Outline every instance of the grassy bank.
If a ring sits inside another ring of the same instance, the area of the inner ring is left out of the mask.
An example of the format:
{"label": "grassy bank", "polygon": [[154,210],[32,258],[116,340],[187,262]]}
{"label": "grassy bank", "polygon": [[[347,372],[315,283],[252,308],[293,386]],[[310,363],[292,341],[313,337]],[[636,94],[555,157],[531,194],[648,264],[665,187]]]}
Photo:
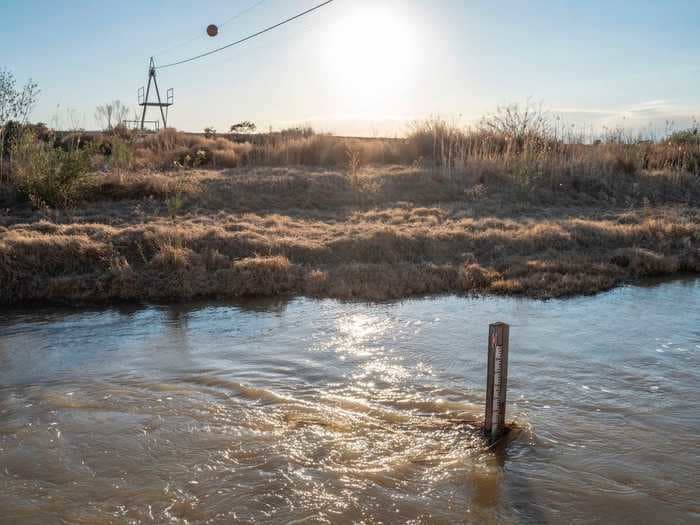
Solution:
{"label": "grassy bank", "polygon": [[184,300],[197,297],[293,294],[380,299],[428,293],[518,294],[541,298],[593,293],[641,277],[700,271],[700,144],[696,128],[653,143],[612,131],[596,141],[588,142],[528,109],[506,108],[474,129],[457,128],[437,119],[418,124],[402,139],[338,138],[299,128],[268,134],[198,135],[168,130],[145,136],[118,129],[110,133],[55,133],[41,126],[7,127],[3,132],[5,158],[0,163],[0,301],[5,305],[26,301]]}
{"label": "grassy bank", "polygon": [[0,302],[46,301],[183,300],[198,297],[293,294],[380,299],[427,293],[520,294],[539,298],[593,293],[636,278],[700,271],[700,186],[698,176],[684,171],[662,171],[576,168],[544,170],[526,180],[502,158],[475,161],[461,169],[448,171],[414,165],[346,166],[340,169],[302,167],[245,167],[234,169],[179,169],[175,171],[110,170],[92,177],[90,192],[77,204],[61,209],[18,202],[0,213]]}

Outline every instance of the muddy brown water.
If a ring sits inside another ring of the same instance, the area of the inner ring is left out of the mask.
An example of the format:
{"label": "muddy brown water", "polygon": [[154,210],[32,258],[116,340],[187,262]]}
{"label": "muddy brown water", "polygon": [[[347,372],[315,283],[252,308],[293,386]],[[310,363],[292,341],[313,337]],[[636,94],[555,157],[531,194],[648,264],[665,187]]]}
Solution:
{"label": "muddy brown water", "polygon": [[[543,302],[503,298],[437,297],[376,304],[304,299],[140,308],[3,310],[0,314],[0,523],[70,523],[681,523],[700,522],[700,280],[690,279],[646,287],[630,286],[592,297]],[[478,434],[457,422],[483,414],[487,325],[497,319],[511,323],[508,418],[520,426],[500,452],[486,449]]]}

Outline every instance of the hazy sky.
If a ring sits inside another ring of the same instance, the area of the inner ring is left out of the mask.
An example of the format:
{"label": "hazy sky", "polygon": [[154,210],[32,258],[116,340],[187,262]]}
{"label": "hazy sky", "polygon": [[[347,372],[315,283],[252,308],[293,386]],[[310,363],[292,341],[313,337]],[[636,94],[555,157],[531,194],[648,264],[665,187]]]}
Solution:
{"label": "hazy sky", "polygon": [[[179,129],[198,130],[210,125],[222,131],[236,121],[251,120],[263,128],[309,123],[322,130],[345,134],[401,134],[409,121],[435,114],[467,124],[500,105],[530,99],[578,124],[663,129],[666,120],[675,121],[677,127],[687,124],[691,116],[700,114],[700,1],[562,1],[500,2],[457,0],[335,0],[329,6],[257,39],[198,61],[159,71],[160,88],[174,87],[176,104],[170,111],[170,123]],[[43,89],[32,119],[65,126],[95,127],[94,106],[117,98],[136,109],[136,89],[145,84],[149,55],[162,64],[223,45],[321,2],[317,0],[121,1],[117,2],[4,0],[0,1],[0,66],[10,69],[21,83],[31,76]],[[205,36],[206,24],[220,24],[253,5],[246,13],[223,25],[215,39]]]}

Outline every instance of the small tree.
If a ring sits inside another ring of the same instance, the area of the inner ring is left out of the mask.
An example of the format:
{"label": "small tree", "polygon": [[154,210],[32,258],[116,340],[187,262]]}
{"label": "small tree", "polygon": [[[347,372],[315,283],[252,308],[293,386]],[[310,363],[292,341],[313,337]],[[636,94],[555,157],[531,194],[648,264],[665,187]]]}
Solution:
{"label": "small tree", "polygon": [[34,106],[39,93],[38,84],[30,79],[27,82],[21,89],[17,87],[16,80],[13,74],[9,71],[4,69],[0,69],[0,126],[4,126],[8,120],[16,120],[25,125]]}
{"label": "small tree", "polygon": [[97,107],[95,113],[95,117],[105,130],[110,131],[115,127],[120,125],[126,118],[129,112],[129,108],[123,104],[122,104],[120,100],[114,100],[114,101]]}
{"label": "small tree", "polygon": [[694,117],[692,124],[689,128],[683,130],[675,131],[669,135],[667,141],[669,144],[680,145],[700,145],[700,125]]}
{"label": "small tree", "polygon": [[204,132],[205,138],[215,138],[216,134],[216,129],[210,126],[211,127],[208,127],[204,128]]}
{"label": "small tree", "polygon": [[237,123],[230,126],[230,133],[252,133],[256,131],[256,126],[253,122],[249,121],[244,121]]}
{"label": "small tree", "polygon": [[0,180],[4,180],[4,160],[11,151],[12,142],[16,140],[22,128],[27,122],[30,114],[35,104],[39,93],[38,84],[30,79],[20,89],[17,85],[14,75],[6,69],[0,69]]}
{"label": "small tree", "polygon": [[114,110],[113,109],[116,125],[116,126],[120,126],[127,117],[129,113],[129,108],[123,104],[122,104],[120,100],[116,100],[113,102]]}
{"label": "small tree", "polygon": [[540,107],[534,106],[529,102],[523,107],[516,104],[497,108],[497,112],[482,119],[480,123],[480,131],[494,133],[515,142],[520,149],[528,139],[543,139],[550,134],[550,122]]}
{"label": "small tree", "polygon": [[101,124],[102,129],[111,130],[112,128],[112,120],[114,111],[114,107],[111,103],[107,103],[96,107],[95,116],[96,120]]}

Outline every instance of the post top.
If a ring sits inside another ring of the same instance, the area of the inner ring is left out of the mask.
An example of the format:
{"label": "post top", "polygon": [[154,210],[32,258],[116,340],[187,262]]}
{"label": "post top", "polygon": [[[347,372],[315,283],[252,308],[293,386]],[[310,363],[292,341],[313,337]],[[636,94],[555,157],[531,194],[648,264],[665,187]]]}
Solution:
{"label": "post top", "polygon": [[496,321],[498,322],[491,323],[491,326],[510,326],[506,323],[501,321]]}

